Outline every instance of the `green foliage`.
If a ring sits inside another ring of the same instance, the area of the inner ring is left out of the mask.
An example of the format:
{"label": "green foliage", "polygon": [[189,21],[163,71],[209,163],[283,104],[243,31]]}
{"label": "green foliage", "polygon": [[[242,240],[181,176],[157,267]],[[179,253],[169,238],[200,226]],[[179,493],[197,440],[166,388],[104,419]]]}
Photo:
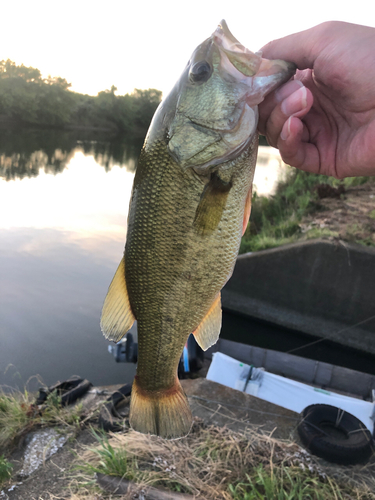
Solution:
{"label": "green foliage", "polygon": [[3,456],[5,455],[1,455],[0,458],[0,485],[4,482],[10,479],[13,467],[13,465]]}
{"label": "green foliage", "polygon": [[68,123],[71,117],[72,109],[72,94],[66,90],[70,86],[65,79],[59,77],[55,78],[42,79],[39,69],[28,68],[23,65],[18,66],[13,62],[9,60],[5,61],[0,61],[0,115],[14,121],[41,125],[62,126]]}
{"label": "green foliage", "polygon": [[240,253],[255,251],[271,248],[295,241],[299,238],[300,230],[299,222],[303,216],[316,210],[319,205],[318,196],[315,187],[319,184],[325,183],[333,185],[335,180],[325,176],[293,170],[284,182],[280,183],[274,196],[269,197],[259,196],[255,192],[252,199],[252,208],[250,222],[241,243]]}
{"label": "green foliage", "polygon": [[28,401],[28,394],[26,393],[17,395],[17,396],[0,393],[0,449],[10,444],[16,436],[20,435],[23,429],[27,428],[29,418],[27,414],[28,408],[27,399]]}
{"label": "green foliage", "polygon": [[60,403],[60,399],[54,391],[49,395],[45,404],[41,407],[36,406],[33,402],[33,398],[26,390],[22,393],[18,392],[7,394],[0,392],[0,449],[9,447],[17,441],[20,436],[38,427],[59,425],[74,431],[78,430],[84,412],[82,404],[78,404],[70,407],[61,407]]}
{"label": "green foliage", "polygon": [[334,179],[331,180],[332,185],[336,187],[341,184],[343,184],[346,189],[352,187],[358,186],[363,184],[369,181],[369,177],[361,176],[357,176],[359,177],[348,177],[342,180]]}
{"label": "green foliage", "polygon": [[[124,478],[138,484],[140,488],[144,485],[166,488],[172,491],[180,491],[201,498],[235,500],[374,500],[372,479],[368,487],[362,484],[363,475],[357,477],[355,472],[346,471],[339,477],[331,468],[318,465],[308,454],[303,452],[295,443],[277,440],[267,435],[256,432],[235,433],[224,428],[203,426],[193,428],[190,435],[180,440],[160,440],[153,436],[143,435],[132,430],[107,437],[103,431],[99,434],[93,432],[99,445],[86,451],[79,456],[75,469],[82,472],[77,477],[80,485],[95,486],[93,479],[95,472]],[[372,473],[370,464],[366,474],[369,479]]]}
{"label": "green foliage", "polygon": [[114,85],[111,89],[99,93],[97,97],[85,96],[76,94],[76,104],[72,118],[72,121],[77,125],[84,127],[99,127],[108,128],[121,133],[128,134],[134,137],[144,137],[153,115],[161,100],[161,92],[155,89],[141,90],[135,90],[133,94],[127,94],[123,96],[116,96]]}
{"label": "green foliage", "polygon": [[107,435],[103,432],[96,432],[93,428],[92,431],[100,447],[90,449],[96,458],[95,464],[91,463],[86,463],[78,466],[78,469],[89,474],[100,473],[108,475],[121,477],[131,481],[136,479],[138,466],[136,460],[129,457],[125,448],[113,448],[109,442]]}
{"label": "green foliage", "polygon": [[41,82],[42,80],[40,71],[38,69],[30,67],[25,67],[23,64],[19,66],[9,59],[0,61],[0,79],[16,78],[20,78],[26,82]]}
{"label": "green foliage", "polygon": [[296,467],[281,467],[265,469],[262,464],[252,471],[251,475],[247,475],[247,481],[238,483],[236,486],[230,485],[229,490],[232,496],[233,500],[329,500],[333,498],[340,500],[344,498],[340,492],[339,488],[331,482],[325,480],[319,476],[313,475]]}
{"label": "green foliage", "polygon": [[74,93],[68,90],[71,85],[62,77],[50,77],[43,79],[39,70],[31,67],[19,66],[9,60],[0,62],[0,118],[7,123],[28,124],[54,127],[58,128],[69,127],[81,127],[106,129],[114,132],[131,134],[135,137],[144,137],[152,117],[161,99],[161,92],[155,89],[141,90],[135,90],[133,94],[120,96],[115,95],[117,88],[113,85],[111,89],[99,93],[97,97]]}

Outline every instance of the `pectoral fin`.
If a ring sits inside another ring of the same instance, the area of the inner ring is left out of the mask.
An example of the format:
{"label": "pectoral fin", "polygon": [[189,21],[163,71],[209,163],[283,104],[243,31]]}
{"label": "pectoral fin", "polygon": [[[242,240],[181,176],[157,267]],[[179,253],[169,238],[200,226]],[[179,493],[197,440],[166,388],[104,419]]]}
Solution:
{"label": "pectoral fin", "polygon": [[246,231],[250,216],[251,211],[252,195],[252,188],[251,186],[247,196],[245,204],[245,207],[243,221],[242,236],[244,235],[245,231]]}
{"label": "pectoral fin", "polygon": [[231,182],[223,182],[216,173],[214,173],[205,188],[195,214],[194,226],[199,234],[203,236],[210,235],[217,227],[221,219],[227,200],[228,194],[232,186]]}
{"label": "pectoral fin", "polygon": [[211,346],[217,342],[220,333],[221,327],[222,312],[221,309],[221,295],[220,292],[209,310],[201,323],[198,327],[193,333],[195,339],[199,345],[203,350],[207,350]]}
{"label": "pectoral fin", "polygon": [[124,256],[120,263],[112,281],[109,287],[107,295],[104,302],[100,325],[105,338],[112,341],[117,342],[124,336],[131,327],[136,319],[131,309],[125,278],[125,269]]}

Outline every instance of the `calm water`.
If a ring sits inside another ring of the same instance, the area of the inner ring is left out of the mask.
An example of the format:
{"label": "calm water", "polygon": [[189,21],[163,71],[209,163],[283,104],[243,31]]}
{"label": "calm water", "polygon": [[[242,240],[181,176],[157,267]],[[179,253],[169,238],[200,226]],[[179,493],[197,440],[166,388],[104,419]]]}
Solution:
{"label": "calm water", "polygon": [[[102,336],[99,325],[101,308],[109,284],[122,256],[126,234],[126,219],[134,172],[140,144],[113,143],[100,136],[92,138],[65,133],[32,130],[14,134],[3,131],[0,135],[0,384],[21,387],[29,380],[28,386],[31,390],[39,387],[39,382],[33,377],[37,375],[48,385],[77,373],[95,384],[125,383],[134,376],[135,365],[117,364],[107,350],[109,344]],[[285,167],[273,148],[261,147],[255,183],[259,194],[270,192],[275,188],[277,178],[285,172]]]}

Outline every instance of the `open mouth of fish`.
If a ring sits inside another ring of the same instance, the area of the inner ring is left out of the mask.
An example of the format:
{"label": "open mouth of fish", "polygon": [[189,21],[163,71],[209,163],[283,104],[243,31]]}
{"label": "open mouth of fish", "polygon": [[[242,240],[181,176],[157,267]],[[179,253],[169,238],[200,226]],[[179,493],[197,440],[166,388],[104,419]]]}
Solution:
{"label": "open mouth of fish", "polygon": [[[189,126],[199,133],[206,133],[207,141],[199,152],[192,147],[185,151],[172,140],[169,149],[172,156],[184,167],[194,167],[198,172],[203,169],[220,164],[235,158],[245,150],[256,132],[258,120],[258,111],[257,106],[267,94],[291,77],[295,71],[295,65],[281,60],[269,60],[262,58],[261,53],[254,53],[242,45],[232,34],[224,20],[219,25],[214,33],[195,50],[188,64],[189,70],[188,83],[191,87],[205,85],[213,87],[219,85],[228,89],[227,94],[231,96],[226,102],[211,102],[211,109],[204,109],[200,112],[196,110],[186,109],[183,102],[178,104],[176,116],[189,122]],[[213,157],[205,153],[216,144],[220,143],[221,154],[217,154]],[[170,136],[173,140],[176,124],[178,128],[178,119],[170,131]],[[220,114],[216,112],[220,108]]]}

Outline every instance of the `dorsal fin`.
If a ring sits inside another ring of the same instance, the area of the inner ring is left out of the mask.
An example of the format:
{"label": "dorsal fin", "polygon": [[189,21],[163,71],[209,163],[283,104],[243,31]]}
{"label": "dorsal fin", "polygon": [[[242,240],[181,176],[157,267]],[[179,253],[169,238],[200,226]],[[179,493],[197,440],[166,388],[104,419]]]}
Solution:
{"label": "dorsal fin", "polygon": [[133,324],[136,319],[131,309],[125,278],[125,269],[124,256],[119,265],[112,281],[109,287],[107,295],[105,299],[102,311],[100,326],[103,333],[106,339],[118,342],[126,334]]}

